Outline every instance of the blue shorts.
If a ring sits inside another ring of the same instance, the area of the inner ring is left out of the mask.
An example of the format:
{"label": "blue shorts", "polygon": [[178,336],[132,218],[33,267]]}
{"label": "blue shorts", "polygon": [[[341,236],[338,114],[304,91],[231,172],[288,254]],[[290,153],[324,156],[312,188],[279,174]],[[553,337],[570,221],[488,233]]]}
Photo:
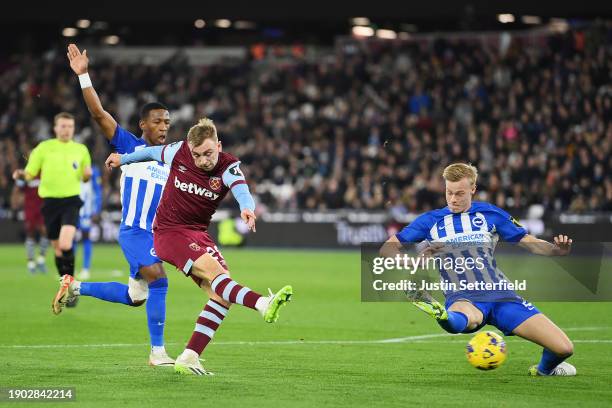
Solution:
{"label": "blue shorts", "polygon": [[[525,300],[521,301],[514,301],[482,302],[470,302],[475,306],[483,313],[483,321],[479,326],[472,330],[463,333],[472,333],[477,331],[487,324],[494,326],[507,336],[515,335],[511,332],[527,319],[541,312],[533,305]],[[453,304],[449,302],[446,306],[447,309]]]}
{"label": "blue shorts", "polygon": [[130,276],[135,279],[140,278],[139,273],[139,269],[144,266],[149,266],[153,264],[162,262],[157,256],[153,244],[153,233],[143,229],[121,226],[119,233],[118,240],[125,257],[130,266]]}

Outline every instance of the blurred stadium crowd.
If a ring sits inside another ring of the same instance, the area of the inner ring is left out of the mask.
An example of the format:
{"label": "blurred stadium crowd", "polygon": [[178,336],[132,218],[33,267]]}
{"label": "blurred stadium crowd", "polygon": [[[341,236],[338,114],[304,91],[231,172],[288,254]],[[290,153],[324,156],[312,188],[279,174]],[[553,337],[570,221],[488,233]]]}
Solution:
{"label": "blurred stadium crowd", "polygon": [[[138,134],[138,106],[155,99],[170,107],[172,125],[168,141],[181,140],[197,117],[208,116],[216,122],[224,148],[242,159],[244,170],[261,208],[271,210],[308,209],[386,209],[399,213],[418,212],[445,205],[441,169],[452,161],[468,161],[480,168],[478,199],[491,201],[514,212],[525,211],[531,204],[540,204],[548,211],[612,211],[612,85],[612,31],[608,25],[588,31],[573,31],[547,39],[547,43],[532,47],[514,42],[502,57],[497,50],[461,41],[438,40],[431,44],[379,42],[309,61],[300,57],[279,65],[248,59],[203,67],[192,67],[180,54],[157,65],[121,65],[91,57],[90,75],[106,109],[125,127]],[[64,48],[40,56],[20,55],[0,63],[0,207],[9,209],[12,185],[11,172],[24,164],[24,158],[37,142],[52,136],[52,116],[60,110],[70,111],[77,116],[77,140],[87,143],[97,164],[101,165],[110,150],[104,138],[90,120],[76,78],[68,66]],[[104,174],[105,207],[119,208],[118,172]]]}

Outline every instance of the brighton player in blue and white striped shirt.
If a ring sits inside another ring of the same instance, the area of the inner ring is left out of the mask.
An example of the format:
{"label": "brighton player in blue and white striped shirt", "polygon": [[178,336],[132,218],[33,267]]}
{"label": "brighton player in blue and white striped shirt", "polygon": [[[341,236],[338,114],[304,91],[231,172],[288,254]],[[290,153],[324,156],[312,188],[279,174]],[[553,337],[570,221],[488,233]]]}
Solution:
{"label": "brighton player in blue and white striped shirt", "polygon": [[[93,250],[93,244],[90,237],[90,234],[93,218],[98,216],[102,209],[102,187],[101,174],[98,166],[92,164],[92,175],[89,181],[81,183],[81,191],[80,198],[84,202],[79,212],[79,222],[78,229],[81,233],[81,244],[83,248],[83,261],[82,268],[78,276],[78,280],[86,280],[90,279],[90,269]],[[74,252],[77,253],[77,244],[75,241]]]}
{"label": "brighton player in blue and white striped shirt", "polygon": [[[451,333],[473,333],[487,324],[495,326],[506,335],[517,335],[544,347],[540,364],[529,369],[530,375],[575,375],[576,369],[564,360],[573,354],[573,346],[566,334],[547,317],[513,291],[491,284],[509,280],[497,266],[494,256],[495,247],[499,239],[515,243],[535,254],[550,256],[567,255],[570,251],[572,240],[562,234],[554,238],[554,244],[529,235],[521,225],[505,211],[489,203],[471,201],[476,189],[477,169],[469,164],[455,163],[445,168],[443,175],[445,180],[447,207],[427,212],[421,215],[386,242],[381,253],[386,256],[393,256],[401,250],[403,244],[414,242],[426,257],[452,260],[450,264],[438,262],[441,282],[450,284],[444,285],[445,305],[440,304],[427,291],[413,291],[408,293],[409,297],[417,307],[434,317],[442,328]],[[482,290],[487,283],[497,290]],[[468,282],[473,284],[471,288],[467,287]],[[459,268],[460,264],[469,266]],[[472,262],[465,263],[471,257]],[[463,287],[458,283],[464,281]],[[462,257],[461,263],[456,261]]]}
{"label": "brighton player in blue and white striped shirt", "polygon": [[[121,184],[122,218],[119,235],[119,243],[130,266],[130,275],[128,285],[116,282],[69,282],[61,287],[57,299],[72,298],[76,296],[90,296],[110,302],[121,303],[131,306],[140,306],[146,302],[146,309],[151,345],[149,364],[155,366],[173,366],[174,360],[168,356],[164,346],[164,332],[168,281],[160,259],[156,255],[153,245],[152,223],[169,173],[169,166],[160,162],[145,162],[122,166]],[[86,51],[81,52],[74,44],[70,44],[67,52],[71,68],[78,75],[85,101],[92,116],[113,148],[119,153],[131,153],[144,147],[164,144],[170,124],[169,110],[161,103],[148,103],[141,108],[139,125],[142,132],[142,138],[134,135],[120,126],[110,114],[104,110],[88,75],[88,59]]]}

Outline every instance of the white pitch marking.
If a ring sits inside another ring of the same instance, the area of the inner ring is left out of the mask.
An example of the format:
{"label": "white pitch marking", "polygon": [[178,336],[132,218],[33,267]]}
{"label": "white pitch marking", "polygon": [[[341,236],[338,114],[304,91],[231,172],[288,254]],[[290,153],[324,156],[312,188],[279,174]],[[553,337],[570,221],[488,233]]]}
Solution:
{"label": "white pitch marking", "polygon": [[[382,344],[405,343],[413,342],[420,343],[438,343],[442,342],[428,339],[460,336],[467,337],[466,333],[462,335],[457,335],[445,333],[437,333],[435,334],[428,334],[411,336],[399,338],[394,338],[375,340],[290,340],[268,341],[238,341],[214,342],[213,344],[222,346],[243,345],[297,345],[301,344],[312,345],[337,345]],[[144,347],[150,345],[147,343],[136,344],[132,343],[112,343],[108,344],[74,344],[70,345],[64,344],[30,345],[0,345],[0,349],[41,349],[64,348],[101,348],[124,347]],[[563,329],[566,331],[593,331],[607,329],[611,327],[575,327]],[[572,341],[578,343],[612,343],[612,339],[577,339]],[[183,345],[185,343],[166,343],[167,346]]]}

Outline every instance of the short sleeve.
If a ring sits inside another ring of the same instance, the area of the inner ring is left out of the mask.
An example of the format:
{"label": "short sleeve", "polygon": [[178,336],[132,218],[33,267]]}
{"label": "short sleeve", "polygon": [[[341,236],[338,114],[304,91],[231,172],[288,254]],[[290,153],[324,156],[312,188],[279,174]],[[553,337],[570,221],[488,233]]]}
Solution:
{"label": "short sleeve", "polygon": [[41,169],[42,165],[42,159],[43,155],[41,153],[42,145],[38,145],[37,147],[33,149],[31,153],[26,166],[25,171],[34,177],[38,175]]}
{"label": "short sleeve", "polygon": [[91,166],[91,157],[88,149],[84,144],[83,147],[83,155],[81,163],[83,169],[84,169]]}
{"label": "short sleeve", "polygon": [[117,151],[115,152],[122,154],[126,153],[130,153],[134,151],[136,146],[145,144],[143,140],[135,136],[135,135],[121,127],[122,126],[117,125],[114,136],[108,143]]}
{"label": "short sleeve", "polygon": [[493,224],[495,225],[497,233],[501,236],[502,239],[508,242],[518,242],[527,234],[527,230],[513,217],[505,211],[497,207],[493,206]]}
{"label": "short sleeve", "polygon": [[395,235],[401,243],[417,243],[422,241],[426,239],[430,226],[427,222],[431,218],[427,213],[419,216],[415,220],[405,227],[399,232]]}

